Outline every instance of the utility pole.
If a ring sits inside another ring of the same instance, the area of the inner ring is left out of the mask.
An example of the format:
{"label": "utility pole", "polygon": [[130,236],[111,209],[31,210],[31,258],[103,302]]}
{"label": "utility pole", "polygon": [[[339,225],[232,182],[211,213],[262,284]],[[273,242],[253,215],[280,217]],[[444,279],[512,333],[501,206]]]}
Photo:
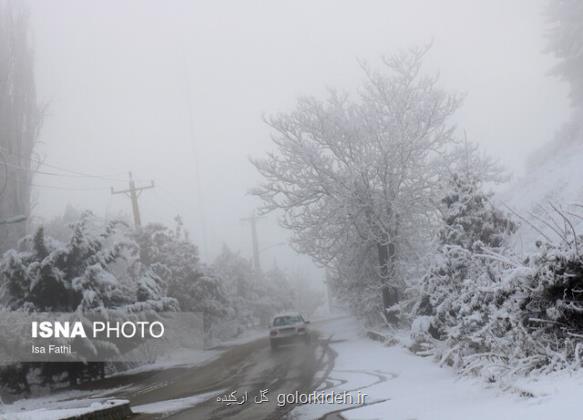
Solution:
{"label": "utility pole", "polygon": [[141,194],[142,190],[154,188],[154,182],[152,180],[150,186],[136,187],[133,179],[132,172],[129,172],[129,187],[127,190],[123,190],[115,191],[113,187],[111,187],[111,195],[120,194],[124,194],[130,198],[132,205],[132,209],[135,227],[137,228],[141,227],[141,220],[139,208],[138,199]]}
{"label": "utility pole", "polygon": [[257,221],[263,218],[256,215],[255,211],[253,211],[250,217],[240,219],[243,222],[249,222],[251,227],[252,242],[253,250],[253,262],[254,268],[257,273],[261,273],[259,250],[259,245],[257,231]]}

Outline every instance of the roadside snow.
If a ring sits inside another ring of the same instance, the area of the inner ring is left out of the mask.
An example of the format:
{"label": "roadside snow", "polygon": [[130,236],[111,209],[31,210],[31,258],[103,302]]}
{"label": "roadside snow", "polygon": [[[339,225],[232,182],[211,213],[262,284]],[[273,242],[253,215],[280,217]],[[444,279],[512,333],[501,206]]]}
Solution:
{"label": "roadside snow", "polygon": [[313,419],[340,409],[343,417],[350,420],[364,419],[417,420],[502,420],[509,419],[548,420],[578,417],[581,391],[583,391],[583,373],[570,374],[564,373],[543,377],[521,380],[511,389],[504,391],[496,385],[489,386],[475,379],[460,378],[451,368],[442,368],[428,358],[416,356],[400,345],[388,347],[360,336],[360,326],[350,318],[321,324],[319,328],[324,334],[332,335],[332,347],[338,354],[334,368],[329,377],[328,387],[324,386],[326,392],[339,392],[346,391],[354,395],[359,391],[367,394],[366,401],[367,406],[360,408],[356,405],[307,404],[293,410],[292,419]]}
{"label": "roadside snow", "polygon": [[[20,399],[10,404],[2,405],[0,400],[0,420],[54,419],[84,414],[80,410],[78,414],[75,407],[81,407],[95,402],[95,398],[118,395],[122,392],[136,387],[136,384],[111,389],[87,391],[65,390],[48,395]],[[114,374],[107,377],[126,376],[145,372],[163,370],[173,368],[189,368],[209,363],[220,356],[222,352],[217,350],[207,351],[200,351],[187,350],[166,355],[153,364],[149,364]],[[70,411],[59,411],[65,409]],[[66,415],[70,412],[70,416]],[[62,417],[57,416],[62,414]]]}
{"label": "roadside snow", "polygon": [[77,401],[93,399],[94,402],[96,398],[108,396],[122,391],[128,387],[119,387],[110,389],[104,389],[96,391],[89,391],[71,390],[58,392],[42,396],[38,396],[31,398],[24,398],[9,404],[3,404],[0,400],[0,419],[5,419],[1,416],[11,413],[29,413],[34,410],[66,404],[70,401]]}
{"label": "roadside snow", "polygon": [[24,412],[10,411],[0,412],[0,419],[5,420],[56,420],[78,416],[129,403],[127,400],[116,400],[118,399],[106,400],[82,399],[78,400],[49,404],[45,407],[32,410],[28,410]]}
{"label": "roadside snow", "polygon": [[132,407],[132,411],[135,413],[148,414],[167,414],[187,409],[207,400],[217,395],[224,393],[226,391],[222,390],[178,399],[166,400]]}

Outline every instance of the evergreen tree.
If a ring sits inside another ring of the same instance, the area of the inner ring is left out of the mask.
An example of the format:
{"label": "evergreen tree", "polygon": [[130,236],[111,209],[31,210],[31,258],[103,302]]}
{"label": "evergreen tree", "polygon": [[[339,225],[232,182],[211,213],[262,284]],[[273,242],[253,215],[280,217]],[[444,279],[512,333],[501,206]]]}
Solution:
{"label": "evergreen tree", "polygon": [[157,291],[167,290],[167,296],[176,299],[182,311],[201,312],[205,318],[205,325],[208,329],[214,322],[225,317],[229,312],[229,304],[226,294],[218,280],[200,265],[199,259],[198,248],[188,239],[188,235],[184,232],[181,219],[177,216],[175,229],[171,229],[161,224],[149,224],[133,234],[139,246],[140,257],[139,261],[141,275],[139,292],[141,299],[145,299]]}
{"label": "evergreen tree", "polygon": [[462,330],[477,328],[483,319],[480,313],[486,303],[479,300],[483,297],[478,293],[479,287],[486,287],[500,281],[499,275],[500,263],[487,257],[486,255],[500,252],[506,238],[516,230],[516,224],[490,202],[490,195],[482,191],[480,180],[474,175],[467,173],[462,175],[454,174],[450,179],[448,192],[442,200],[443,206],[443,226],[439,233],[438,251],[433,264],[423,280],[423,292],[417,311],[419,315],[430,317],[430,322],[420,320],[435,339],[449,339],[462,334]]}

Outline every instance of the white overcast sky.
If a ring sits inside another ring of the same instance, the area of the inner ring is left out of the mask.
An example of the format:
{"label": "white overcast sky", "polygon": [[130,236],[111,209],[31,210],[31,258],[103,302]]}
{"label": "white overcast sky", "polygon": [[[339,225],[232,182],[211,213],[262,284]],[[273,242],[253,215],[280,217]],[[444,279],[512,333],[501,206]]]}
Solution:
{"label": "white overcast sky", "polygon": [[[29,0],[36,51],[39,96],[49,104],[39,148],[50,165],[123,179],[129,169],[142,181],[156,180],[157,189],[145,191],[140,200],[143,220],[169,222],[180,212],[193,238],[202,244],[200,201],[197,196],[195,163],[198,159],[207,234],[206,256],[214,257],[224,242],[247,257],[250,253],[249,230],[241,221],[258,203],[245,193],[260,179],[247,158],[261,155],[270,148],[269,133],[261,119],[261,114],[289,110],[299,94],[321,95],[325,87],[354,88],[361,77],[356,58],[374,61],[382,54],[433,40],[434,45],[427,64],[428,71],[440,71],[443,86],[468,95],[457,117],[460,128],[520,176],[526,156],[550,138],[568,115],[566,87],[548,74],[554,59],[543,52],[545,45],[544,0],[290,0],[184,1],[110,0]],[[37,215],[48,218],[61,213],[67,203],[94,211],[99,215],[130,211],[129,202],[123,196],[110,196],[109,187],[124,188],[123,181],[39,176]],[[285,240],[285,233],[276,228],[275,217],[271,215],[258,226],[262,248]],[[261,253],[264,267],[276,260],[284,268],[303,263],[283,247],[273,247]],[[190,135],[187,87],[190,83],[194,140]]]}

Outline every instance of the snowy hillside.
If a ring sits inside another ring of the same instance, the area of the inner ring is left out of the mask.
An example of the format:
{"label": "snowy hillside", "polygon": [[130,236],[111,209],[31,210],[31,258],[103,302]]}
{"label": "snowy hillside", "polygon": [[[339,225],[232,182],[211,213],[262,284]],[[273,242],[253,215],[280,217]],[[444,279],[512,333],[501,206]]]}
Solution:
{"label": "snowy hillside", "polygon": [[[553,240],[557,240],[557,236],[548,224],[552,224],[551,218],[560,222],[558,228],[563,229],[563,223],[559,215],[553,211],[549,203],[563,209],[574,225],[578,233],[583,233],[582,219],[572,214],[583,215],[583,208],[576,205],[583,205],[583,128],[575,124],[571,124],[559,132],[556,139],[546,145],[531,157],[528,170],[525,176],[512,182],[507,189],[496,196],[498,203],[509,207],[530,222]],[[541,239],[542,234],[523,220],[520,227],[514,238],[517,251],[531,251],[535,245],[536,240]]]}

